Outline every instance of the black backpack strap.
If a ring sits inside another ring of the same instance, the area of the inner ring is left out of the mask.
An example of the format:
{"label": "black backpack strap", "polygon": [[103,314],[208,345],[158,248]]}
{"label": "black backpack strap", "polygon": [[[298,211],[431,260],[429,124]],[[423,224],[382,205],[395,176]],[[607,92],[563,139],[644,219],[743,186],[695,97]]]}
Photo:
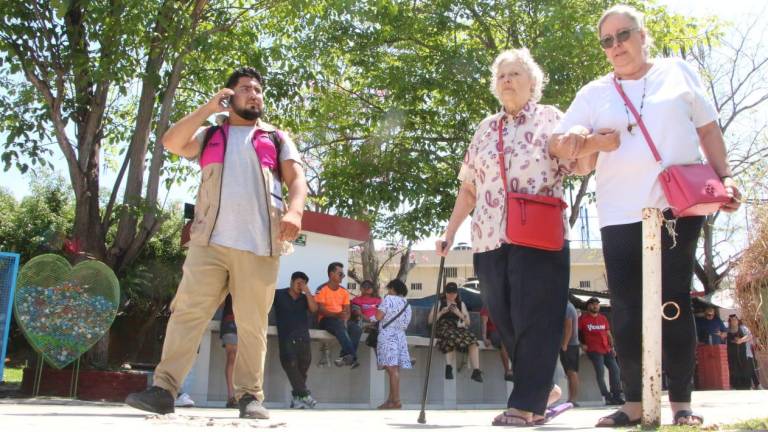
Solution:
{"label": "black backpack strap", "polygon": [[221,128],[219,125],[215,125],[208,127],[205,132],[204,138],[199,155],[202,156],[203,152],[215,133]]}
{"label": "black backpack strap", "polygon": [[278,178],[282,181],[281,163],[280,158],[282,146],[282,140],[277,130],[268,133],[269,138],[275,146],[276,150],[276,160],[277,172]]}

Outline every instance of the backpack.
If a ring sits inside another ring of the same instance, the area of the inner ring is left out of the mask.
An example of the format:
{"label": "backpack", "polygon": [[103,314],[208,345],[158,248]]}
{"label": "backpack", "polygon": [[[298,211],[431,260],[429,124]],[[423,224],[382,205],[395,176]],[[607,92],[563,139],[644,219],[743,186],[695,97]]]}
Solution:
{"label": "backpack", "polygon": [[[280,157],[282,146],[282,141],[277,131],[271,131],[267,133],[269,138],[275,147],[276,151],[277,161],[277,173],[278,179],[282,180],[281,166],[280,161]],[[222,130],[220,125],[213,125],[206,130],[202,146],[200,151],[200,155],[202,155],[207,145],[214,135],[214,134],[220,130]],[[225,143],[227,137],[225,135]]]}

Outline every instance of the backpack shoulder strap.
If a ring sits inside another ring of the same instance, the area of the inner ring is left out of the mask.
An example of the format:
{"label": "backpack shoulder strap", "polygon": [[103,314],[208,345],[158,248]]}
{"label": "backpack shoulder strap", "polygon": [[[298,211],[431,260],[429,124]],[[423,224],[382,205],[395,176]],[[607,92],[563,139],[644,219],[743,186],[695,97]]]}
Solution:
{"label": "backpack shoulder strap", "polygon": [[282,180],[281,162],[280,158],[282,146],[282,140],[277,130],[268,132],[269,138],[275,146],[276,152],[276,158],[277,174],[279,179]]}
{"label": "backpack shoulder strap", "polygon": [[221,128],[219,125],[212,125],[206,129],[202,146],[201,145],[200,156],[202,156],[203,152],[215,133]]}

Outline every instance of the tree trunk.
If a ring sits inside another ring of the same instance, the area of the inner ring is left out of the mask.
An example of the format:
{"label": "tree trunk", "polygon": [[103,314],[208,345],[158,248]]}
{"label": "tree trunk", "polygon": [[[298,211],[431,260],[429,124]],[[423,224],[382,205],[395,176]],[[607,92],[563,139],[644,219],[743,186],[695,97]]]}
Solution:
{"label": "tree trunk", "polygon": [[108,358],[109,348],[110,334],[108,330],[103,337],[88,351],[86,352],[85,357],[86,363],[91,366],[98,369],[104,369],[108,368],[108,364],[109,356]]}
{"label": "tree trunk", "polygon": [[714,261],[713,230],[715,219],[714,215],[706,216],[702,229],[701,235],[704,241],[703,250],[704,254],[702,263],[696,262],[695,273],[702,284],[706,294],[710,294],[718,290],[722,277],[717,272]]}
{"label": "tree trunk", "polygon": [[373,237],[371,236],[362,246],[361,255],[363,274],[363,279],[365,279],[373,281],[375,286],[379,286],[379,274],[380,272],[377,253],[375,249]]}
{"label": "tree trunk", "polygon": [[[151,124],[154,114],[154,105],[160,79],[160,71],[163,66],[167,47],[162,42],[166,36],[168,29],[166,23],[171,22],[173,9],[172,2],[165,2],[158,13],[150,44],[150,48],[142,82],[142,88],[136,120],[133,133],[126,157],[130,159],[123,201],[126,206],[121,213],[115,241],[109,252],[109,260],[112,266],[119,271],[124,268],[123,261],[135,238],[136,234],[138,216],[133,208],[142,204],[142,192],[145,173],[145,161]],[[148,208],[143,211],[155,211],[153,202],[153,208]]]}
{"label": "tree trunk", "polygon": [[87,171],[83,174],[79,174],[81,178],[82,190],[75,192],[75,215],[73,239],[81,253],[76,254],[76,261],[80,261],[89,257],[104,260],[106,255],[105,236],[100,220],[98,153],[100,149],[100,145],[94,145],[87,167]]}
{"label": "tree trunk", "polygon": [[582,180],[575,198],[571,204],[571,212],[569,218],[569,223],[570,227],[573,227],[579,217],[581,203],[586,195],[589,181],[593,177],[594,172],[593,172],[582,178]]}
{"label": "tree trunk", "polygon": [[410,256],[412,249],[413,242],[409,242],[405,251],[401,254],[398,272],[396,278],[405,283],[407,280],[408,273],[416,266],[416,262],[412,263],[410,261]]}

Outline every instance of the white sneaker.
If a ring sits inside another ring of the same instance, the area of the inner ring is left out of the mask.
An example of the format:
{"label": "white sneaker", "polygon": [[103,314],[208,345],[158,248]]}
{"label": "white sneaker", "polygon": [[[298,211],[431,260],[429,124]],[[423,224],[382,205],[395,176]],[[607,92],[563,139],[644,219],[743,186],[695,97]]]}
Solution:
{"label": "white sneaker", "polygon": [[193,407],[195,403],[187,393],[181,393],[176,399],[174,403],[175,408],[176,407]]}
{"label": "white sneaker", "polygon": [[246,394],[239,400],[240,418],[269,419],[269,411],[264,407],[262,402],[256,399],[251,394]]}
{"label": "white sneaker", "polygon": [[307,408],[312,409],[313,407],[314,409],[317,404],[317,400],[316,400],[310,395],[306,395],[308,396],[300,397],[299,399],[302,404]]}
{"label": "white sneaker", "polygon": [[306,408],[305,404],[304,403],[300,397],[294,396],[293,396],[291,401],[290,404],[290,408],[295,409],[302,409]]}

